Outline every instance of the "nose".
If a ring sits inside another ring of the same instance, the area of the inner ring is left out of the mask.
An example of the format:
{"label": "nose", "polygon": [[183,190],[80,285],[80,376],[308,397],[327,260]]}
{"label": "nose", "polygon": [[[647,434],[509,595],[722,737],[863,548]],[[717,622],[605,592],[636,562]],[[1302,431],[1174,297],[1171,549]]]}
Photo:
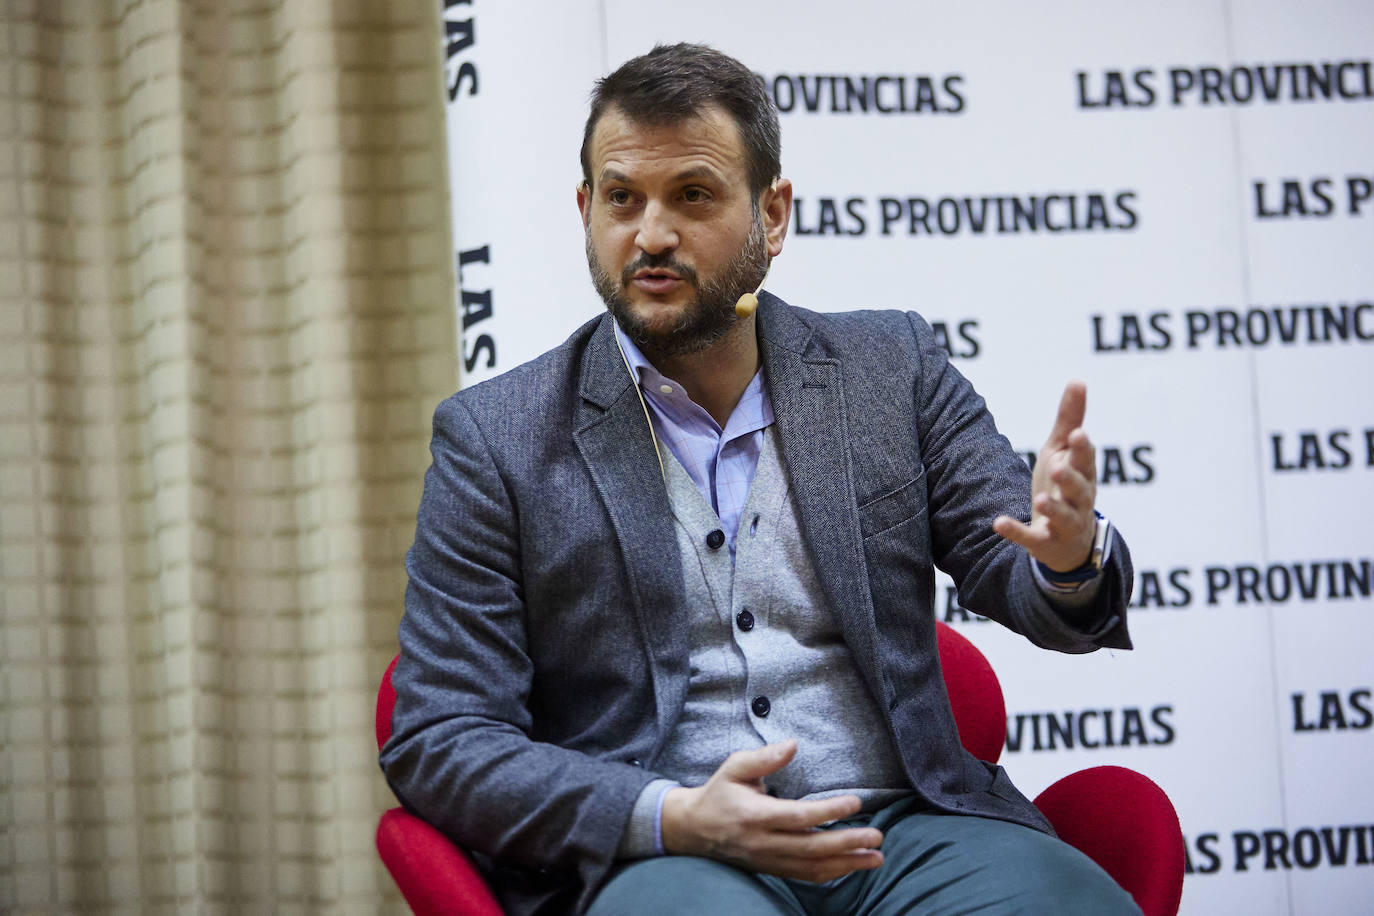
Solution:
{"label": "nose", "polygon": [[650,201],[643,209],[635,241],[637,246],[647,254],[654,255],[675,249],[680,242],[671,213],[668,208],[656,201]]}

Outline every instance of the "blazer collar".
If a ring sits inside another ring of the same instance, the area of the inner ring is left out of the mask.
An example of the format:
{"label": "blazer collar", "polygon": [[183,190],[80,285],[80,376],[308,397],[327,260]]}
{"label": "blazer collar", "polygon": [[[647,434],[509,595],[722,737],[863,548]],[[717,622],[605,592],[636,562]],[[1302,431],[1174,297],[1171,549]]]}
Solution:
{"label": "blazer collar", "polygon": [[582,398],[604,411],[616,404],[627,392],[632,396],[630,389],[632,380],[615,339],[613,318],[604,312],[592,333],[584,352],[584,359],[580,381],[580,394]]}
{"label": "blazer collar", "polygon": [[[684,702],[689,675],[688,612],[681,599],[684,591],[675,526],[648,421],[614,337],[611,316],[604,314],[585,348],[579,386],[581,398],[572,436],[595,484],[610,520],[615,540],[607,546],[620,553],[633,607],[603,609],[607,613],[633,613],[649,653],[659,736],[668,735]],[[616,575],[612,568],[604,575]]]}
{"label": "blazer collar", "polygon": [[805,313],[788,307],[774,295],[760,295],[760,347],[765,377],[769,386],[781,450],[796,503],[801,530],[829,606],[834,610],[852,652],[867,675],[864,660],[874,658],[876,631],[851,462],[844,365],[818,341]]}

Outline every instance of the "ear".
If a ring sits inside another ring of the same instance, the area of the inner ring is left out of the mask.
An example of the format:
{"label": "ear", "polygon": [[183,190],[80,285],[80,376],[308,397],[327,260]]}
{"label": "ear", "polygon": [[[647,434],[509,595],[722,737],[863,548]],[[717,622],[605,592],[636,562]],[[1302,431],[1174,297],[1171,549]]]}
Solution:
{"label": "ear", "polygon": [[769,256],[776,257],[781,253],[790,223],[790,216],[792,207],[793,187],[789,179],[779,178],[763,192],[760,203],[760,209],[766,233]]}
{"label": "ear", "polygon": [[578,206],[580,213],[583,226],[585,231],[589,226],[591,211],[591,191],[585,179],[577,185],[576,193]]}

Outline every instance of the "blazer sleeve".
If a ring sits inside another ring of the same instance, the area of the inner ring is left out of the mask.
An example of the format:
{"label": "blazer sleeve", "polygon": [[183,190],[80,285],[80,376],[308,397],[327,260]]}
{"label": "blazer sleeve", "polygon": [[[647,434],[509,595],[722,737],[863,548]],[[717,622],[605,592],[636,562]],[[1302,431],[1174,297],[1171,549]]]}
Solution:
{"label": "blazer sleeve", "polygon": [[1092,611],[1075,609],[1070,616],[1087,622],[1081,629],[1060,613],[1034,581],[1030,557],[1023,548],[1000,537],[992,528],[993,519],[1004,513],[1028,522],[1030,515],[1030,470],[998,431],[985,403],[965,377],[950,363],[929,325],[917,314],[907,314],[917,343],[920,369],[915,392],[920,450],[927,481],[933,560],[954,579],[962,606],[1006,625],[1039,646],[1069,653],[1086,653],[1101,647],[1132,648],[1125,622],[1133,575],[1128,548],[1114,529],[1112,549]]}
{"label": "blazer sleeve", "polygon": [[642,788],[655,777],[641,769],[532,740],[529,699],[534,668],[527,652],[517,509],[479,425],[458,395],[441,404],[434,415],[431,465],[426,475],[415,540],[406,560],[409,582],[400,634],[401,655],[392,678],[397,693],[392,736],[379,754],[382,769],[400,801],[464,847],[501,861],[589,887],[597,885],[613,860],[622,833]]}

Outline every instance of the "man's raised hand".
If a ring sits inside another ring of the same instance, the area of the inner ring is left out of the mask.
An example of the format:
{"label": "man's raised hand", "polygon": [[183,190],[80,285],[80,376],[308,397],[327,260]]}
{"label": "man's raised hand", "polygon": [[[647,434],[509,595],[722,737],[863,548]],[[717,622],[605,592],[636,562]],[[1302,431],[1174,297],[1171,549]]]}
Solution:
{"label": "man's raised hand", "polygon": [[1086,407],[1086,385],[1080,381],[1071,381],[1065,388],[1053,428],[1035,463],[1032,481],[1031,522],[1025,524],[1009,516],[999,516],[994,522],[994,530],[1001,536],[1022,546],[1037,560],[1056,572],[1067,572],[1083,565],[1091,555],[1095,526],[1094,508],[1096,489],[1095,451],[1082,425]]}
{"label": "man's raised hand", "polygon": [[856,870],[873,869],[882,864],[882,833],[874,828],[816,829],[821,824],[855,815],[860,811],[860,800],[851,794],[817,801],[780,800],[765,794],[763,779],[787,765],[796,754],[796,742],[790,740],[731,754],[703,787],[669,789],[662,810],[662,840],[666,853],[713,858],[752,871],[816,882],[832,880]]}

